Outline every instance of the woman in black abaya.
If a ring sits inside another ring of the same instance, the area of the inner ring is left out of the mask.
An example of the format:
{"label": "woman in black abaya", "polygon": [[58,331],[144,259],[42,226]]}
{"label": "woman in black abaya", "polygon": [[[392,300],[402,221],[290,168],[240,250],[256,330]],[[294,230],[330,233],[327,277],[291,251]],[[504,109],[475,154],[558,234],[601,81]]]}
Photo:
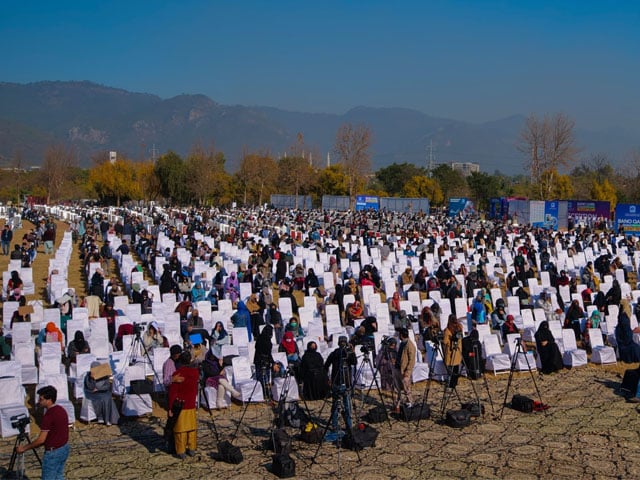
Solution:
{"label": "woman in black abaya", "polygon": [[563,367],[562,357],[553,335],[549,328],[549,323],[546,321],[542,321],[535,335],[537,351],[541,362],[541,372],[544,374],[549,374],[561,370]]}
{"label": "woman in black abaya", "polygon": [[324,369],[324,361],[322,355],[317,350],[317,346],[316,342],[312,341],[307,344],[307,349],[302,357],[300,370],[303,383],[303,392],[305,400],[313,400],[324,399],[328,392],[328,378]]}

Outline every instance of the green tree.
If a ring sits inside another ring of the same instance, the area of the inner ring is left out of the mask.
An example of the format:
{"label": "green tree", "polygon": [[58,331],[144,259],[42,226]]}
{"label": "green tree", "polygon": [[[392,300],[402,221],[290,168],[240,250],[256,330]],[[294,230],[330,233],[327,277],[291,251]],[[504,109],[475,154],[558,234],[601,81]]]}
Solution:
{"label": "green tree", "polygon": [[156,162],[155,169],[155,173],[158,179],[160,186],[160,191],[162,196],[169,199],[174,203],[180,204],[184,202],[188,196],[187,191],[187,174],[184,161],[178,154],[172,151],[169,151],[160,157]]}
{"label": "green tree", "polygon": [[389,196],[399,196],[403,190],[405,184],[408,179],[417,176],[426,176],[426,170],[411,163],[404,162],[403,164],[394,163],[386,167],[380,169],[375,173],[375,177],[380,183],[383,189],[387,192]]}
{"label": "green tree", "polygon": [[489,199],[495,197],[499,197],[505,194],[505,182],[504,178],[497,175],[490,175],[484,172],[473,172],[466,179],[473,200],[475,205],[478,210],[484,210],[488,209],[489,203]]}
{"label": "green tree", "polygon": [[449,165],[441,164],[432,170],[432,178],[436,180],[442,191],[445,200],[446,200],[452,197],[464,197],[468,195],[469,191],[467,183],[464,176],[456,170],[453,170]]}
{"label": "green tree", "polygon": [[213,149],[205,150],[199,146],[195,146],[187,158],[185,164],[187,179],[187,191],[189,195],[189,199],[195,201],[198,205],[202,205],[209,200],[213,200],[217,203],[225,203],[230,197],[228,189],[230,182],[230,178],[228,174],[225,170],[225,158],[223,153],[214,151]]}

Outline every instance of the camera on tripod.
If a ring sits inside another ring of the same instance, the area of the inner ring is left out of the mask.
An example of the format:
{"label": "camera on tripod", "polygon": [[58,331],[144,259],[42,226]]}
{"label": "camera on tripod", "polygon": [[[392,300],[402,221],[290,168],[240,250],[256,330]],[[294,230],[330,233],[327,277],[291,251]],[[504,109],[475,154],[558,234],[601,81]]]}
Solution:
{"label": "camera on tripod", "polygon": [[10,417],[11,427],[20,431],[21,433],[25,430],[27,425],[29,425],[30,421],[29,417],[25,413],[21,414]]}
{"label": "camera on tripod", "polygon": [[140,323],[133,322],[133,332],[136,337],[139,337],[144,331],[147,325],[148,324],[144,322]]}

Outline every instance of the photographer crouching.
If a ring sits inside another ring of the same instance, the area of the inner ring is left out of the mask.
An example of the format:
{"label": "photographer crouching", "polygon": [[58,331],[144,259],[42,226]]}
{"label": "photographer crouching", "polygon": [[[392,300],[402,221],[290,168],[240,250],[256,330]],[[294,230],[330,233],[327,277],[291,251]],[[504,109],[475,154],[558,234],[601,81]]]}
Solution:
{"label": "photographer crouching", "polygon": [[63,407],[55,404],[57,397],[57,390],[52,386],[46,386],[37,390],[39,405],[47,410],[42,419],[40,434],[34,441],[26,445],[16,446],[16,453],[21,454],[28,450],[44,445],[45,451],[42,463],[42,479],[53,479],[64,478],[64,469],[70,450],[68,443],[69,433],[69,423],[67,413]]}
{"label": "photographer crouching", "polygon": [[463,334],[461,325],[454,314],[450,314],[448,318],[448,324],[444,331],[443,344],[444,363],[447,368],[449,375],[448,387],[454,389],[457,385],[458,379],[460,375],[460,369],[462,357],[461,341]]}
{"label": "photographer crouching", "polygon": [[338,346],[328,357],[325,363],[324,367],[327,372],[331,367],[331,375],[330,375],[332,399],[331,424],[334,430],[338,430],[338,412],[340,405],[340,401],[342,401],[343,417],[345,421],[345,425],[348,431],[352,430],[351,403],[351,388],[353,384],[353,369],[357,363],[357,359],[352,347],[348,342],[346,336],[340,336],[338,340]]}

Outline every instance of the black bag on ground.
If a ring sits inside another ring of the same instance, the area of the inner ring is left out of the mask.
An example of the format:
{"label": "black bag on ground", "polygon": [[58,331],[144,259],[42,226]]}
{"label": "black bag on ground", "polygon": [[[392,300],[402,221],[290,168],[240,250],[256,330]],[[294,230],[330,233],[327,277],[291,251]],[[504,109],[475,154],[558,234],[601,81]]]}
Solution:
{"label": "black bag on ground", "polygon": [[216,459],[222,461],[226,463],[235,464],[240,464],[243,460],[243,456],[239,447],[235,446],[228,441],[223,441],[218,444],[218,454]]}
{"label": "black bag on ground", "polygon": [[284,428],[279,428],[272,431],[272,448],[275,454],[278,455],[282,454],[286,455],[290,454],[291,448],[291,437]]}
{"label": "black bag on ground", "polygon": [[299,439],[307,443],[312,444],[316,444],[320,443],[323,437],[323,432],[316,425],[311,422],[307,422],[307,423],[301,430]]}
{"label": "black bag on ground", "polygon": [[381,406],[376,406],[369,410],[369,411],[363,418],[366,422],[371,423],[380,423],[386,421],[387,417],[386,409]]}
{"label": "black bag on ground", "polygon": [[468,426],[470,423],[471,415],[469,411],[463,409],[461,410],[451,410],[447,411],[445,421],[446,425],[453,428],[462,428]]}
{"label": "black bag on ground", "polygon": [[429,405],[420,403],[421,404],[415,404],[410,407],[402,405],[399,417],[400,420],[408,422],[420,419],[426,419],[430,418],[430,409]]}
{"label": "black bag on ground", "polygon": [[129,393],[139,395],[145,394],[149,394],[153,393],[154,388],[152,380],[145,379],[143,380],[131,380],[130,385]]}
{"label": "black bag on ground", "polygon": [[482,403],[474,402],[470,402],[462,404],[462,409],[467,410],[469,411],[471,416],[474,417],[479,417],[483,415],[484,415],[485,411],[484,405]]}
{"label": "black bag on ground", "polygon": [[375,447],[375,442],[378,435],[378,431],[370,426],[362,424],[362,428],[353,428],[342,438],[342,446],[347,449],[358,451],[368,447]]}
{"label": "black bag on ground", "polygon": [[295,476],[295,463],[289,454],[277,454],[272,456],[272,466],[271,470],[273,474],[280,478],[290,478]]}
{"label": "black bag on ground", "polygon": [[620,389],[627,396],[635,396],[640,378],[640,367],[635,369],[629,369],[625,370]]}
{"label": "black bag on ground", "polygon": [[512,397],[511,407],[516,410],[526,413],[530,413],[533,412],[534,401],[531,398],[517,394]]}

